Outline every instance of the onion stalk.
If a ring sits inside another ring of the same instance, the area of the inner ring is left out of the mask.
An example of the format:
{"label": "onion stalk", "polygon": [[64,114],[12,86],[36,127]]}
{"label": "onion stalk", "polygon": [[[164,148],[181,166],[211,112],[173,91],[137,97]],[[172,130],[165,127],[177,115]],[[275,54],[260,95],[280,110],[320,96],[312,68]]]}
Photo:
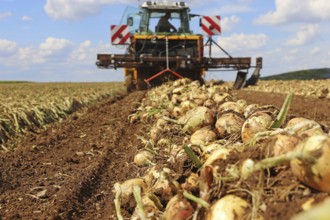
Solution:
{"label": "onion stalk", "polygon": [[148,220],[147,216],[143,207],[143,205],[141,195],[141,188],[137,185],[136,184],[133,188],[133,194],[137,204],[137,210],[138,216],[139,216],[141,220]]}

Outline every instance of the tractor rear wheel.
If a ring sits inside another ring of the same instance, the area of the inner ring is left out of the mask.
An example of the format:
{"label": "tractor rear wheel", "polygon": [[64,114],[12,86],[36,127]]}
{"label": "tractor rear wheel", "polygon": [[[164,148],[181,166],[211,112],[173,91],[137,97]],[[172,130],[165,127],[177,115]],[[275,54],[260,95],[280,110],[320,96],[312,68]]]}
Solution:
{"label": "tractor rear wheel", "polygon": [[127,74],[125,77],[125,83],[127,92],[129,93],[133,91],[135,87],[134,88],[133,78],[132,74]]}

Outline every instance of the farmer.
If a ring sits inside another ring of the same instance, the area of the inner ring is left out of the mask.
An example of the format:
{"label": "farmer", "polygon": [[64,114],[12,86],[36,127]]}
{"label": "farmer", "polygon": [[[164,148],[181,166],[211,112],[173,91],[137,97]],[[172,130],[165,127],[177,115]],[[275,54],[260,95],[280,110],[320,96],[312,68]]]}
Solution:
{"label": "farmer", "polygon": [[160,18],[157,26],[157,31],[160,32],[171,32],[171,30],[172,28],[174,32],[177,32],[177,30],[169,21],[170,17],[171,19],[171,14],[170,12],[166,12],[165,15]]}

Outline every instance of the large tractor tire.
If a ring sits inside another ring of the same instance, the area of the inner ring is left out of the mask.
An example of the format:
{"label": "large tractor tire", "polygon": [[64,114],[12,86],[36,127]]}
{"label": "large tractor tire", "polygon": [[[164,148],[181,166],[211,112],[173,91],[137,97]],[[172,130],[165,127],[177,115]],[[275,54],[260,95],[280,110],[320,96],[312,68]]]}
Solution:
{"label": "large tractor tire", "polygon": [[128,73],[125,77],[125,83],[127,92],[129,93],[133,91],[134,91],[135,87],[133,81],[133,75],[129,73],[129,75]]}
{"label": "large tractor tire", "polygon": [[146,82],[143,80],[145,79],[139,78],[138,77],[136,86],[137,90],[142,91],[143,90],[147,90],[148,86]]}

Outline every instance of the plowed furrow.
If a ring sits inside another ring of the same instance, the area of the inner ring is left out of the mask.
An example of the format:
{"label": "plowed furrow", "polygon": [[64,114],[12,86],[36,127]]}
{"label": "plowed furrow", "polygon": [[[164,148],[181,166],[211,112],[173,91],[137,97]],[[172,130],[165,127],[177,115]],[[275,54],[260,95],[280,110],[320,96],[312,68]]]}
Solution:
{"label": "plowed furrow", "polygon": [[[92,108],[86,114],[73,116],[59,124],[55,124],[45,131],[38,134],[30,135],[21,141],[21,145],[16,152],[0,155],[0,215],[2,219],[94,219],[98,216],[104,216],[104,208],[109,206],[108,199],[111,195],[112,182],[116,180],[123,180],[134,174],[134,166],[127,167],[131,158],[129,151],[135,151],[136,147],[134,135],[138,130],[138,125],[129,124],[127,119],[134,109],[138,101],[142,99],[144,93],[136,92],[120,98],[103,103]],[[112,179],[112,173],[116,173],[117,179]],[[129,168],[132,172],[126,173]]]}

